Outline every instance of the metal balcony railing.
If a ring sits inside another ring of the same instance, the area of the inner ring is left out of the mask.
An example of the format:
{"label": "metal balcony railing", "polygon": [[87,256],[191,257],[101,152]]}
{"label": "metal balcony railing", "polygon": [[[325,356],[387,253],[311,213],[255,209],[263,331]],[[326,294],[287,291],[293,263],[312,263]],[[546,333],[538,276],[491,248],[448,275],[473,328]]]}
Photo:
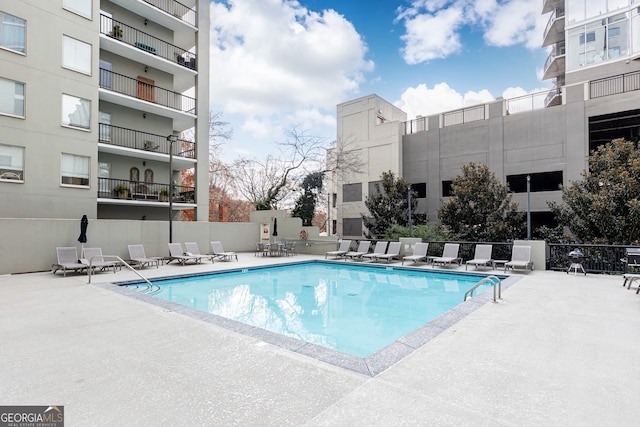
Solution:
{"label": "metal balcony railing", "polygon": [[590,99],[638,90],[640,89],[640,71],[633,72],[596,80],[590,81]]}
{"label": "metal balcony railing", "polygon": [[[170,188],[169,184],[127,180],[108,178],[98,178],[98,198],[145,201],[168,202],[169,198]],[[173,198],[172,203],[195,203],[195,187],[191,186],[173,185]]]}
{"label": "metal balcony railing", "polygon": [[413,134],[422,131],[428,130],[428,126],[427,117],[419,117],[415,119],[405,122],[404,123],[404,134],[407,135]]}
{"label": "metal balcony railing", "polygon": [[195,114],[195,106],[196,102],[195,98],[189,97],[179,93],[153,85],[142,79],[136,79],[126,76],[101,68],[100,71],[100,87],[106,89],[140,99],[149,102],[157,104],[186,113]]}
{"label": "metal balcony railing", "polygon": [[443,114],[443,127],[476,121],[485,119],[485,104],[482,105],[474,106],[454,111],[448,112]]}
{"label": "metal balcony railing", "polygon": [[518,97],[512,98],[506,100],[506,110],[508,115],[532,111],[545,108],[545,100],[548,95],[547,91],[542,92],[538,92]]}
{"label": "metal balcony railing", "polygon": [[197,26],[197,14],[195,10],[175,0],[143,0],[144,2],[153,6],[195,27]]}
{"label": "metal balcony railing", "polygon": [[195,54],[187,50],[174,45],[148,34],[106,15],[100,15],[100,31],[101,33],[146,52],[163,58],[176,63],[190,69],[197,70]]}
{"label": "metal balcony railing", "polygon": [[563,5],[556,7],[550,16],[544,31],[543,34],[543,40],[545,40],[547,36],[548,33],[556,20],[565,16],[565,8],[564,3]]}
{"label": "metal balcony railing", "polygon": [[[99,123],[99,142],[117,146],[125,147],[139,150],[150,151],[169,155],[170,145],[166,136],[143,132],[107,124]],[[173,145],[173,156],[195,159],[195,154],[196,142],[179,139]]]}
{"label": "metal balcony railing", "polygon": [[544,66],[544,72],[546,72],[552,63],[558,56],[565,55],[565,42],[564,40],[560,42],[559,42],[554,45],[553,46],[548,56]]}

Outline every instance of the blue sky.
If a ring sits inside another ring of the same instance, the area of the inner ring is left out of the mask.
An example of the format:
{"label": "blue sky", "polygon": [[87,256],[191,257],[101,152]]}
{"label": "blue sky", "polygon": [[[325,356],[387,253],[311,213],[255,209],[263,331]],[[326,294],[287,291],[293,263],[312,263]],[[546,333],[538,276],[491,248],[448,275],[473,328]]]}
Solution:
{"label": "blue sky", "polygon": [[547,52],[541,47],[542,35],[548,16],[541,16],[541,0],[381,0],[373,2],[350,0],[230,0],[211,2],[211,111],[221,112],[233,131],[233,139],[224,146],[223,159],[229,161],[241,156],[263,159],[267,154],[277,154],[277,142],[284,140],[284,131],[296,127],[316,136],[332,140],[336,137],[335,114],[337,104],[374,93],[406,111],[410,120],[417,115],[433,114],[483,102],[500,96],[511,98],[551,87],[551,83],[540,79]]}

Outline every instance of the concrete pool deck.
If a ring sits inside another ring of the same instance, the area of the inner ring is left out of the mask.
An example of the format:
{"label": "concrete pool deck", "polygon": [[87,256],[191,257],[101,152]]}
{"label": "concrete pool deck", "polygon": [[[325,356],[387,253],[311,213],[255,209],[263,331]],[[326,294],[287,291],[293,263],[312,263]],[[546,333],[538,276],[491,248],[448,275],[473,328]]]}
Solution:
{"label": "concrete pool deck", "polygon": [[[361,375],[217,326],[122,295],[99,286],[87,285],[87,275],[39,273],[0,276],[0,405],[65,405],[66,426],[109,425],[328,425],[401,425],[636,426],[640,417],[637,395],[640,385],[640,296],[622,286],[621,276],[577,275],[535,270],[529,273],[515,273],[523,278],[503,292],[503,302],[485,304],[412,353],[375,377]],[[150,277],[286,262],[293,258],[263,258],[241,252],[238,262],[219,262],[193,266],[167,265],[142,271]],[[102,273],[92,277],[94,283],[137,279],[134,273],[124,270],[116,274]],[[294,260],[323,258],[299,255]]]}

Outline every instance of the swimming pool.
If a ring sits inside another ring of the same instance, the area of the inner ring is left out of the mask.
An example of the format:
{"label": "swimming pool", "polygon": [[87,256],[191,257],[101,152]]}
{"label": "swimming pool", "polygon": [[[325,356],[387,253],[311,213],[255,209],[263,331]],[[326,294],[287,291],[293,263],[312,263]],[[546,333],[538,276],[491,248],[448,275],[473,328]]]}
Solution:
{"label": "swimming pool", "polygon": [[[479,298],[484,286],[476,291],[476,297],[462,305],[464,292],[487,275],[482,274],[429,271],[422,269],[316,261],[309,261],[266,267],[256,267],[182,277],[165,278],[153,281],[151,288],[146,282],[131,282],[118,285],[122,288],[197,311],[226,319],[220,323],[229,326],[229,320],[245,325],[244,329],[236,324],[233,329],[305,354],[310,354],[322,360],[351,358],[349,364],[361,364],[356,360],[372,362],[391,350],[395,355],[412,351],[445,329],[447,320],[458,319],[487,300]],[[397,348],[400,343],[403,348],[399,354]],[[371,373],[371,367],[367,367],[367,373]]]}

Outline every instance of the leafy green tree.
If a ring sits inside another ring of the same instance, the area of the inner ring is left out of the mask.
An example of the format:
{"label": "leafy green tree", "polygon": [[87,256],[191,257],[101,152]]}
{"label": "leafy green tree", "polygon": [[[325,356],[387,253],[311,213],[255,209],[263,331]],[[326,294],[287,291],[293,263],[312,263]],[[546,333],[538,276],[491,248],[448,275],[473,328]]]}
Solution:
{"label": "leafy green tree", "polygon": [[462,174],[452,180],[452,195],[449,200],[443,203],[438,211],[438,216],[442,224],[448,227],[457,239],[472,241],[510,241],[523,235],[526,228],[523,212],[519,212],[517,203],[511,201],[508,186],[499,181],[486,165],[470,163],[462,167]]}
{"label": "leafy green tree", "polygon": [[414,202],[411,207],[411,216],[413,225],[418,223],[420,216],[416,213],[417,203],[415,203],[417,196],[417,192],[410,188],[410,184],[402,178],[396,178],[393,172],[390,171],[381,173],[381,181],[375,184],[375,192],[367,197],[364,203],[368,211],[369,215],[361,214],[364,226],[368,229],[368,238],[381,236],[394,225],[397,224],[404,226],[408,225],[408,216],[409,212],[408,201],[408,194],[411,190],[411,198]]}
{"label": "leafy green tree", "polygon": [[552,202],[548,203],[559,224],[568,228],[578,242],[584,242],[606,244],[637,244],[640,239],[640,151],[635,142],[617,139],[594,150],[589,157],[589,171],[582,171],[582,179],[573,182],[562,190],[563,205]]}
{"label": "leafy green tree", "polygon": [[295,203],[295,207],[292,211],[292,217],[297,217],[301,218],[304,226],[311,226],[318,200],[319,193],[322,191],[323,187],[324,172],[313,172],[313,173],[306,175],[301,185],[303,192],[298,198]]}
{"label": "leafy green tree", "polygon": [[429,221],[428,223],[415,226],[412,227],[411,234],[408,227],[395,224],[382,235],[379,237],[382,239],[392,241],[396,241],[403,237],[408,237],[421,238],[424,242],[435,241],[447,241],[451,239],[450,233],[446,227]]}

